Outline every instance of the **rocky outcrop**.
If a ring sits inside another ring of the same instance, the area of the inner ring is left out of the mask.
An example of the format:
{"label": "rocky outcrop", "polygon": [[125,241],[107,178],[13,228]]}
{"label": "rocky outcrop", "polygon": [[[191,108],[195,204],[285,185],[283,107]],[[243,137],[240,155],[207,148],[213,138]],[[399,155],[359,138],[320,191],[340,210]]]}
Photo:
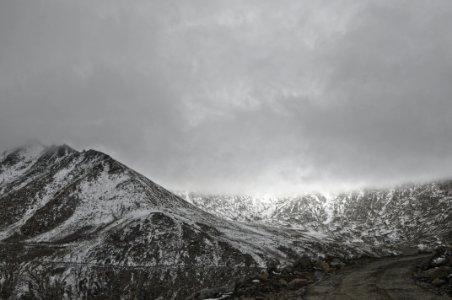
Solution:
{"label": "rocky outcrop", "polygon": [[[202,290],[191,295],[187,300],[216,299],[228,299],[235,300],[248,299],[277,300],[281,299],[294,300],[302,299],[306,292],[306,287],[341,269],[346,265],[340,259],[331,257],[324,259],[312,259],[306,256],[303,256],[293,263],[282,268],[271,267],[244,280],[237,281],[232,285]],[[338,265],[340,263],[338,268],[333,267],[334,264]]]}

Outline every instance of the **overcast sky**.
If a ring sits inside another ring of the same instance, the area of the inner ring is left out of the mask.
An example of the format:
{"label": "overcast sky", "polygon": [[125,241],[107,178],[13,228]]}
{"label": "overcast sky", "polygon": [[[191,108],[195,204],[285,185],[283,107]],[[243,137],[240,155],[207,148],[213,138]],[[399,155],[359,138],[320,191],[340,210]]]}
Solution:
{"label": "overcast sky", "polygon": [[150,0],[1,0],[0,5],[0,152],[36,138],[47,144],[68,143],[77,149],[94,148],[108,153],[166,187],[174,189],[233,193],[238,192],[270,194],[397,184],[408,181],[452,177],[452,1],[382,0],[375,1],[225,0],[154,1]]}

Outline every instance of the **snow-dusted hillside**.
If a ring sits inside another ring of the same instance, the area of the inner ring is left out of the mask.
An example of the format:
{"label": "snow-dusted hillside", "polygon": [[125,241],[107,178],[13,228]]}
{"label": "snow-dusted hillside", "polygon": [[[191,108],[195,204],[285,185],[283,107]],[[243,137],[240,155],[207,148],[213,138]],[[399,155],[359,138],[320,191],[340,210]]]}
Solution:
{"label": "snow-dusted hillside", "polygon": [[312,233],[260,224],[256,225],[229,221],[206,212],[187,202],[105,154],[92,150],[79,152],[67,146],[48,147],[33,145],[6,152],[0,157],[0,298],[10,295],[48,298],[50,293],[56,293],[51,297],[79,298],[111,293],[111,297],[139,297],[139,293],[145,293],[149,298],[182,299],[188,294],[206,285],[213,286],[239,278],[266,266],[268,262],[285,263],[307,253],[312,256],[326,254],[341,256],[356,256],[361,254],[382,253],[381,249],[364,248],[358,243],[343,247],[324,236]]}
{"label": "snow-dusted hillside", "polygon": [[408,247],[433,247],[449,238],[452,226],[452,182],[444,182],[415,185],[407,185],[388,190],[368,190],[327,196],[319,194],[315,194],[293,197],[284,197],[269,199],[247,196],[215,195],[206,195],[198,193],[180,193],[180,196],[202,209],[216,215],[232,220],[270,225],[283,228],[291,228],[324,234],[340,243],[348,244],[353,243],[362,243],[363,247],[367,246],[384,248],[391,245],[401,251]]}
{"label": "snow-dusted hillside", "polygon": [[127,298],[184,299],[188,294],[205,286],[221,285],[253,273],[271,263],[286,264],[304,254],[312,256],[330,255],[344,257],[356,257],[362,255],[387,255],[421,244],[431,247],[450,235],[452,200],[452,184],[447,182],[423,185],[406,186],[391,190],[364,191],[327,197],[319,194],[294,197],[261,199],[247,196],[212,196],[190,193],[177,196],[103,153],[92,150],[79,152],[67,146],[46,147],[39,145],[32,145],[4,153],[0,159],[0,299],[22,296],[63,299],[94,298],[98,295]]}

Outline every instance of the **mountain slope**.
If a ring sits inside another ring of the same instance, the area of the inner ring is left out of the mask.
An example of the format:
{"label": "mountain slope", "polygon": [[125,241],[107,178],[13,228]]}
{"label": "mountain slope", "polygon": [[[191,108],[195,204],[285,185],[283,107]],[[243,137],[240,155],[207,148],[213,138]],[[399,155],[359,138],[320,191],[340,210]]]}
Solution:
{"label": "mountain slope", "polygon": [[283,230],[277,227],[230,222],[207,213],[187,202],[105,154],[92,150],[79,152],[67,146],[48,147],[33,145],[4,153],[0,161],[0,298],[14,297],[63,298],[78,299],[83,297],[94,298],[107,295],[111,298],[121,297],[125,298],[144,297],[170,299],[182,299],[192,292],[204,286],[215,286],[250,274],[272,262],[286,263],[304,254],[314,256],[328,253],[340,256],[353,256],[376,253],[371,249],[359,249],[353,245],[340,247],[334,241],[304,234],[295,230]]}
{"label": "mountain slope", "polygon": [[225,218],[232,220],[257,223],[321,233],[340,243],[349,244],[361,244],[365,247],[369,246],[375,248],[393,246],[393,250],[402,251],[406,248],[433,246],[446,242],[451,231],[452,225],[452,182],[445,181],[429,184],[407,185],[392,189],[384,190],[366,190],[329,196],[314,194],[292,197],[285,197],[270,199],[262,199],[245,196],[215,195],[207,195],[195,193],[180,193],[186,200],[204,210]]}

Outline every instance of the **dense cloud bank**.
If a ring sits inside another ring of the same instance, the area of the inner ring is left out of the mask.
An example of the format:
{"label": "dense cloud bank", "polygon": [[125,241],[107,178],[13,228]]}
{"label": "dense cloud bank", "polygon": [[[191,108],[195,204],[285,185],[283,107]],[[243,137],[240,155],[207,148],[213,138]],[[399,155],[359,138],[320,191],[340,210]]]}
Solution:
{"label": "dense cloud bank", "polygon": [[48,143],[69,143],[77,148],[96,148],[105,151],[170,188],[227,192],[289,193],[313,189],[331,189],[394,184],[410,180],[428,180],[452,175],[452,35],[452,3],[448,1],[242,1],[170,1],[4,0],[0,5],[0,151],[15,146],[33,138]]}

